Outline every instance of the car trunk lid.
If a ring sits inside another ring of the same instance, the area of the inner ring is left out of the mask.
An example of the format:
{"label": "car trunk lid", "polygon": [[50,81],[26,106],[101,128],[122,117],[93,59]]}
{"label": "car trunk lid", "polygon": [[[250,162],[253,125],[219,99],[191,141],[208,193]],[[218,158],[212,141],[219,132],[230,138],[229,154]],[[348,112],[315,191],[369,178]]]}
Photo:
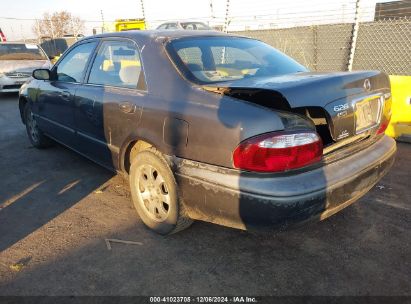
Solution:
{"label": "car trunk lid", "polygon": [[[367,136],[373,134],[382,117],[385,100],[390,97],[390,84],[387,75],[378,71],[359,71],[355,72],[319,73],[307,72],[268,77],[252,77],[239,80],[214,83],[203,86],[204,89],[235,97],[241,96],[241,92],[251,97],[252,92],[263,91],[268,91],[278,94],[277,98],[273,96],[272,100],[255,100],[249,97],[244,97],[247,101],[252,102],[272,108],[282,110],[286,109],[292,112],[301,113],[310,108],[320,108],[325,111],[328,129],[334,143],[356,136]],[[287,106],[284,108],[284,101]]]}

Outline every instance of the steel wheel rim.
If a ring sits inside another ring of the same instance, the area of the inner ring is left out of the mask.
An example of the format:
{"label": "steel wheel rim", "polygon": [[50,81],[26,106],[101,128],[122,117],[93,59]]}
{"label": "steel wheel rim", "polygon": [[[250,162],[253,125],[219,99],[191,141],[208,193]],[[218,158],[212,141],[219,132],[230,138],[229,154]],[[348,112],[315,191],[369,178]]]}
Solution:
{"label": "steel wheel rim", "polygon": [[141,165],[137,170],[137,177],[135,186],[139,197],[139,203],[146,214],[153,220],[158,222],[162,222],[166,220],[170,211],[170,198],[169,189],[163,177],[156,168],[150,165]]}
{"label": "steel wheel rim", "polygon": [[38,133],[37,124],[34,117],[33,113],[30,110],[29,116],[28,114],[28,118],[27,125],[28,123],[29,132],[31,137],[34,142],[38,142]]}

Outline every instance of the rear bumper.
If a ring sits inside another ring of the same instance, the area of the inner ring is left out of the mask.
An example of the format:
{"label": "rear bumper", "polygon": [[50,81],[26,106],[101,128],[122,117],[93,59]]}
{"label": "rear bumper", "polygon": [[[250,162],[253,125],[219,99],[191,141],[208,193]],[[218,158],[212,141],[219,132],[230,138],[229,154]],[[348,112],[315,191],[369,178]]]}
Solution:
{"label": "rear bumper", "polygon": [[181,159],[174,159],[176,175],[180,190],[189,214],[192,218],[241,229],[264,227],[269,228],[283,228],[293,224],[305,222],[311,220],[321,220],[339,211],[357,200],[374,186],[389,170],[393,164],[396,148],[395,140],[385,136],[373,144],[359,152],[334,162],[306,172],[279,175],[254,173],[246,173]]}

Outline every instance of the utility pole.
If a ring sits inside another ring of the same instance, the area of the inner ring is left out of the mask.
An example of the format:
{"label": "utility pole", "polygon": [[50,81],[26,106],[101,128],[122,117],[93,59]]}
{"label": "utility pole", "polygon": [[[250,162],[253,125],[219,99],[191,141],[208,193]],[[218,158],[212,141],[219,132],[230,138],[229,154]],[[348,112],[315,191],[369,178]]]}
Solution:
{"label": "utility pole", "polygon": [[211,18],[214,19],[215,18],[214,13],[213,6],[213,2],[214,1],[210,0],[210,8]]}
{"label": "utility pole", "polygon": [[348,64],[348,68],[347,66],[348,71],[352,71],[353,64],[356,46],[358,35],[359,30],[360,14],[360,0],[356,0],[355,15],[353,28],[352,35],[350,52]]}
{"label": "utility pole", "polygon": [[144,4],[144,0],[140,0],[141,9],[143,18],[145,21],[145,13]]}
{"label": "utility pole", "polygon": [[140,0],[140,2],[141,10],[145,26],[145,29],[147,29],[147,25],[145,13],[144,2],[144,0]]}
{"label": "utility pole", "polygon": [[36,19],[36,29],[37,41],[39,45],[41,42],[41,34],[39,21],[40,20]]}
{"label": "utility pole", "polygon": [[103,10],[99,11],[101,12],[102,26],[102,33],[104,33],[105,29],[105,23],[104,19]]}
{"label": "utility pole", "polygon": [[55,37],[53,24],[51,19],[48,20],[49,22],[51,37],[54,41],[54,39]]}
{"label": "utility pole", "polygon": [[224,28],[224,32],[227,33],[228,31],[228,27],[229,23],[228,18],[229,18],[229,14],[230,0],[226,0],[226,10],[225,17]]}

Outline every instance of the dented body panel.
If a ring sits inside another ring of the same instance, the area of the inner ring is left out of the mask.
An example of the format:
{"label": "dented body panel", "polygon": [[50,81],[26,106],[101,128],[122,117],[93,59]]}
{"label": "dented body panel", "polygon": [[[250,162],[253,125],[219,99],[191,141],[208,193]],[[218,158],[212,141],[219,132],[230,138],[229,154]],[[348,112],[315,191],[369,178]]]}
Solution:
{"label": "dented body panel", "polygon": [[[229,95],[233,92],[267,90],[280,94],[281,98],[274,98],[271,101],[273,108],[279,107],[284,108],[281,102],[286,102],[286,106],[290,109],[309,107],[320,107],[326,110],[331,135],[335,142],[356,134],[353,118],[356,102],[364,99],[364,98],[385,96],[385,94],[390,94],[390,82],[387,75],[378,71],[357,71],[355,72],[340,72],[330,73],[308,72],[285,75],[273,77],[259,77],[243,79],[238,81],[217,83],[204,86],[206,90],[218,92]],[[364,79],[369,80],[370,88],[364,88]]]}
{"label": "dented body panel", "polygon": [[262,174],[254,173],[242,174],[237,171],[180,159],[174,159],[176,174],[184,199],[187,203],[189,215],[193,218],[239,229],[272,228],[283,228],[313,220],[322,220],[328,217],[353,203],[366,193],[386,174],[393,164],[396,147],[394,140],[387,137],[382,137],[376,142],[359,152],[315,169],[297,174]]}

